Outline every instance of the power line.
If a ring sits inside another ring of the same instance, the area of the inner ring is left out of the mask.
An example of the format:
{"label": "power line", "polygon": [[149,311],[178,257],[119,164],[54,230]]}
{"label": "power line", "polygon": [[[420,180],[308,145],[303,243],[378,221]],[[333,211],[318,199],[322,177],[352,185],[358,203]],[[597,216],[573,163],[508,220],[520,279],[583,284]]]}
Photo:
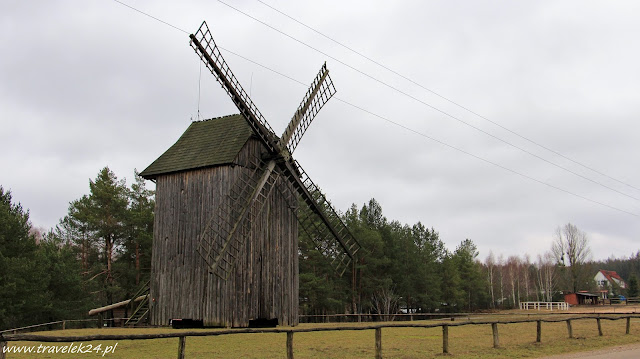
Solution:
{"label": "power line", "polygon": [[136,8],[129,5],[118,0],[112,0],[128,8],[148,17],[155,20],[160,22],[166,25],[182,32],[188,35],[190,33],[185,30],[171,24],[165,21],[151,15]]}
{"label": "power line", "polygon": [[285,36],[304,46],[317,52],[376,82],[442,114],[482,133],[511,147],[519,150],[529,155],[567,172],[617,193],[640,202],[640,199],[602,183],[585,176],[534,153],[516,145],[495,135],[469,123],[414,96],[367,73],[319,49],[314,47],[255,17],[221,0],[217,0],[222,4]]}
{"label": "power line", "polygon": [[[392,120],[388,118],[373,112],[362,107],[349,102],[337,96],[334,96],[335,99],[349,106],[413,133],[420,136],[457,151],[512,173],[523,177],[538,183],[599,205],[624,213],[637,217],[640,217],[638,214],[589,198],[533,177],[482,157],[433,137]],[[230,50],[224,49],[227,52],[273,73],[286,78],[305,87],[308,85],[305,83],[255,61]]]}
{"label": "power line", "polygon": [[564,155],[557,151],[516,132],[501,124],[488,118],[453,100],[419,83],[408,77],[370,57],[342,43],[297,19],[267,3],[261,0],[257,0],[258,2],[323,37],[340,46],[403,79],[444,100],[482,119],[541,148],[546,150],[569,161],[593,172],[613,180],[619,183],[640,191],[640,188],[613,177],[596,169]]}
{"label": "power line", "polygon": [[[334,97],[339,101],[347,105],[399,127],[422,137],[433,141],[484,162],[533,181],[593,203],[624,213],[640,218],[640,215],[581,195],[517,171],[497,163],[474,154],[470,152],[449,144],[441,140],[418,131],[375,113],[360,106],[351,103],[338,97]],[[305,83],[283,73],[250,59],[230,50],[220,47],[223,50],[229,53],[265,69],[269,71],[306,87]],[[179,28],[165,21],[150,15],[142,11],[125,4],[118,0],[112,0],[140,13],[175,29],[188,34],[185,30]]]}

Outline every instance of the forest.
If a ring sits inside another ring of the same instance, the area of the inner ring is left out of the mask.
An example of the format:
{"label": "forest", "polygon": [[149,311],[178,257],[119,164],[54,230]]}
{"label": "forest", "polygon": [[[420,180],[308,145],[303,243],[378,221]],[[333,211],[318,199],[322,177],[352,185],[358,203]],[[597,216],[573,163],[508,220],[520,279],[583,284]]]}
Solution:
{"label": "forest", "polygon": [[[562,301],[562,292],[596,289],[593,277],[599,269],[616,270],[629,285],[628,289],[614,288],[615,294],[637,296],[640,271],[640,251],[625,258],[612,258],[602,261],[592,261],[588,244],[588,235],[570,223],[561,225],[555,230],[553,246],[532,260],[529,255],[504,257],[490,252],[486,258],[479,258],[478,249],[471,239],[464,239],[454,248],[447,248],[436,229],[422,223],[406,224],[385,217],[380,203],[372,199],[361,206],[354,204],[342,214],[343,220],[363,247],[352,268],[341,277],[337,276],[326,259],[314,249],[311,240],[300,233],[299,256],[300,284],[300,314],[462,312],[514,308],[521,301]],[[0,330],[57,320],[86,318],[88,310],[130,298],[149,278],[153,232],[154,193],[146,187],[144,180],[134,172],[134,182],[129,186],[106,166],[89,182],[88,193],[70,202],[67,213],[54,228],[45,231],[37,228],[29,221],[29,212],[14,199],[10,191],[0,186]]]}

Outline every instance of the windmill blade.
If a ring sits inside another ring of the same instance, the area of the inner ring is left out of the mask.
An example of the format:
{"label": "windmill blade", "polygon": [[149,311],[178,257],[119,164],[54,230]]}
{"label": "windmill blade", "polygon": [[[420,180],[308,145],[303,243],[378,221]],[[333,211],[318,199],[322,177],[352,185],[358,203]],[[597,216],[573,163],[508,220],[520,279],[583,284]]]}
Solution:
{"label": "windmill blade", "polygon": [[274,159],[266,163],[255,157],[252,170],[243,172],[234,183],[227,198],[227,202],[219,205],[215,213],[209,220],[200,238],[197,250],[207,264],[210,272],[225,280],[229,277],[235,264],[240,256],[256,218],[261,212],[279,176],[275,170],[275,163]]}
{"label": "windmill blade", "polygon": [[214,40],[206,22],[203,22],[198,31],[194,34],[189,35],[191,40],[190,45],[198,55],[228,94],[240,112],[262,141],[272,153],[279,153],[277,142],[278,139],[274,132],[255,105],[244,90],[228,66]]}
{"label": "windmill blade", "polygon": [[286,145],[290,155],[294,151],[304,134],[319,111],[330,98],[334,95],[336,91],[325,63],[315,78],[306,94],[280,139],[281,149]]}
{"label": "windmill blade", "polygon": [[284,174],[292,185],[309,211],[298,211],[297,215],[299,223],[303,230],[314,242],[319,251],[330,260],[333,267],[339,275],[343,274],[361,247],[319,188],[296,161],[281,162]]}

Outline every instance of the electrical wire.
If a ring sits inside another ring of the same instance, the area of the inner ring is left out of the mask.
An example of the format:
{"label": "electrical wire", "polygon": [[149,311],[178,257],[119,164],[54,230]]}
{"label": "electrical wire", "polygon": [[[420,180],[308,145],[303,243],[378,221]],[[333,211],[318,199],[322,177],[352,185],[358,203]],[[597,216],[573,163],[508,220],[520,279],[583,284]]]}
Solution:
{"label": "electrical wire", "polygon": [[[371,111],[342,99],[334,96],[339,101],[347,105],[399,127],[410,132],[467,155],[522,177],[565,193],[599,205],[611,209],[640,218],[639,214],[622,209],[584,196],[554,185],[517,171],[500,164],[484,158],[450,144],[387,118]],[[283,73],[252,60],[228,49],[219,46],[222,50],[269,71],[306,87],[305,83]],[[188,32],[167,22],[124,3],[118,0],[112,0],[137,12],[184,33],[189,34]],[[343,63],[335,58],[334,60]]]}
{"label": "electrical wire", "polygon": [[374,81],[413,100],[471,128],[507,145],[560,169],[600,186],[639,202],[640,198],[633,196],[590,178],[549,160],[545,158],[497,136],[470,123],[465,121],[418,98],[363,71],[319,49],[314,47],[257,18],[221,0],[216,1],[255,21],[308,48],[313,50]]}
{"label": "electrical wire", "polygon": [[[383,116],[347,101],[335,95],[333,98],[349,106],[387,122],[408,131],[425,138],[474,158],[520,176],[538,183],[596,204],[624,213],[640,218],[640,215],[587,197],[554,185],[510,168],[482,157],[433,137]],[[306,88],[307,84],[303,82],[246,57],[227,49],[220,48],[233,55],[273,73],[288,79]]]}
{"label": "electrical wire", "polygon": [[569,161],[591,171],[634,189],[640,190],[640,188],[613,177],[594,168],[571,158],[557,151],[516,132],[501,124],[488,118],[453,100],[421,84],[391,68],[356,50],[342,43],[297,19],[267,3],[261,0],[255,0],[263,5],[284,16],[323,37],[355,54],[384,69],[416,86],[486,121],[520,138]]}

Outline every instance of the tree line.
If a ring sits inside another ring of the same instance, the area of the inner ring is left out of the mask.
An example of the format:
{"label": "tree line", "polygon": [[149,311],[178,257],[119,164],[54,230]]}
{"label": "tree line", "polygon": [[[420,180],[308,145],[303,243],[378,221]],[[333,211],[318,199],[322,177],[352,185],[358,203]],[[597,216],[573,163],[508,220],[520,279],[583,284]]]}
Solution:
{"label": "tree line", "polygon": [[59,320],[85,318],[89,309],[130,298],[140,285],[148,280],[150,271],[154,199],[153,192],[147,189],[143,179],[135,173],[135,182],[129,187],[105,166],[94,180],[89,180],[89,194],[70,202],[68,213],[55,228],[43,233],[32,225],[29,219],[29,212],[14,202],[11,193],[0,186],[0,329],[5,329]]}
{"label": "tree line", "polygon": [[[590,260],[587,235],[570,223],[556,230],[553,248],[533,260],[527,255],[505,257],[491,253],[481,261],[476,245],[469,239],[462,240],[454,249],[447,248],[436,230],[420,222],[410,225],[385,218],[380,203],[372,199],[360,207],[353,205],[341,216],[362,247],[351,268],[341,277],[336,275],[329,262],[315,249],[312,241],[301,230],[299,248],[300,314],[372,313],[381,315],[400,312],[457,312],[516,307],[519,301],[544,301],[561,300],[561,291],[595,290],[593,278],[598,269],[615,270],[631,284],[626,294],[637,294],[640,271],[640,251],[631,257],[595,262]],[[89,309],[128,299],[149,279],[153,233],[154,194],[136,172],[130,187],[105,166],[89,184],[88,193],[70,202],[68,212],[55,227],[44,233],[31,225],[28,211],[15,202],[10,192],[0,187],[0,329],[59,320],[85,318]]]}

